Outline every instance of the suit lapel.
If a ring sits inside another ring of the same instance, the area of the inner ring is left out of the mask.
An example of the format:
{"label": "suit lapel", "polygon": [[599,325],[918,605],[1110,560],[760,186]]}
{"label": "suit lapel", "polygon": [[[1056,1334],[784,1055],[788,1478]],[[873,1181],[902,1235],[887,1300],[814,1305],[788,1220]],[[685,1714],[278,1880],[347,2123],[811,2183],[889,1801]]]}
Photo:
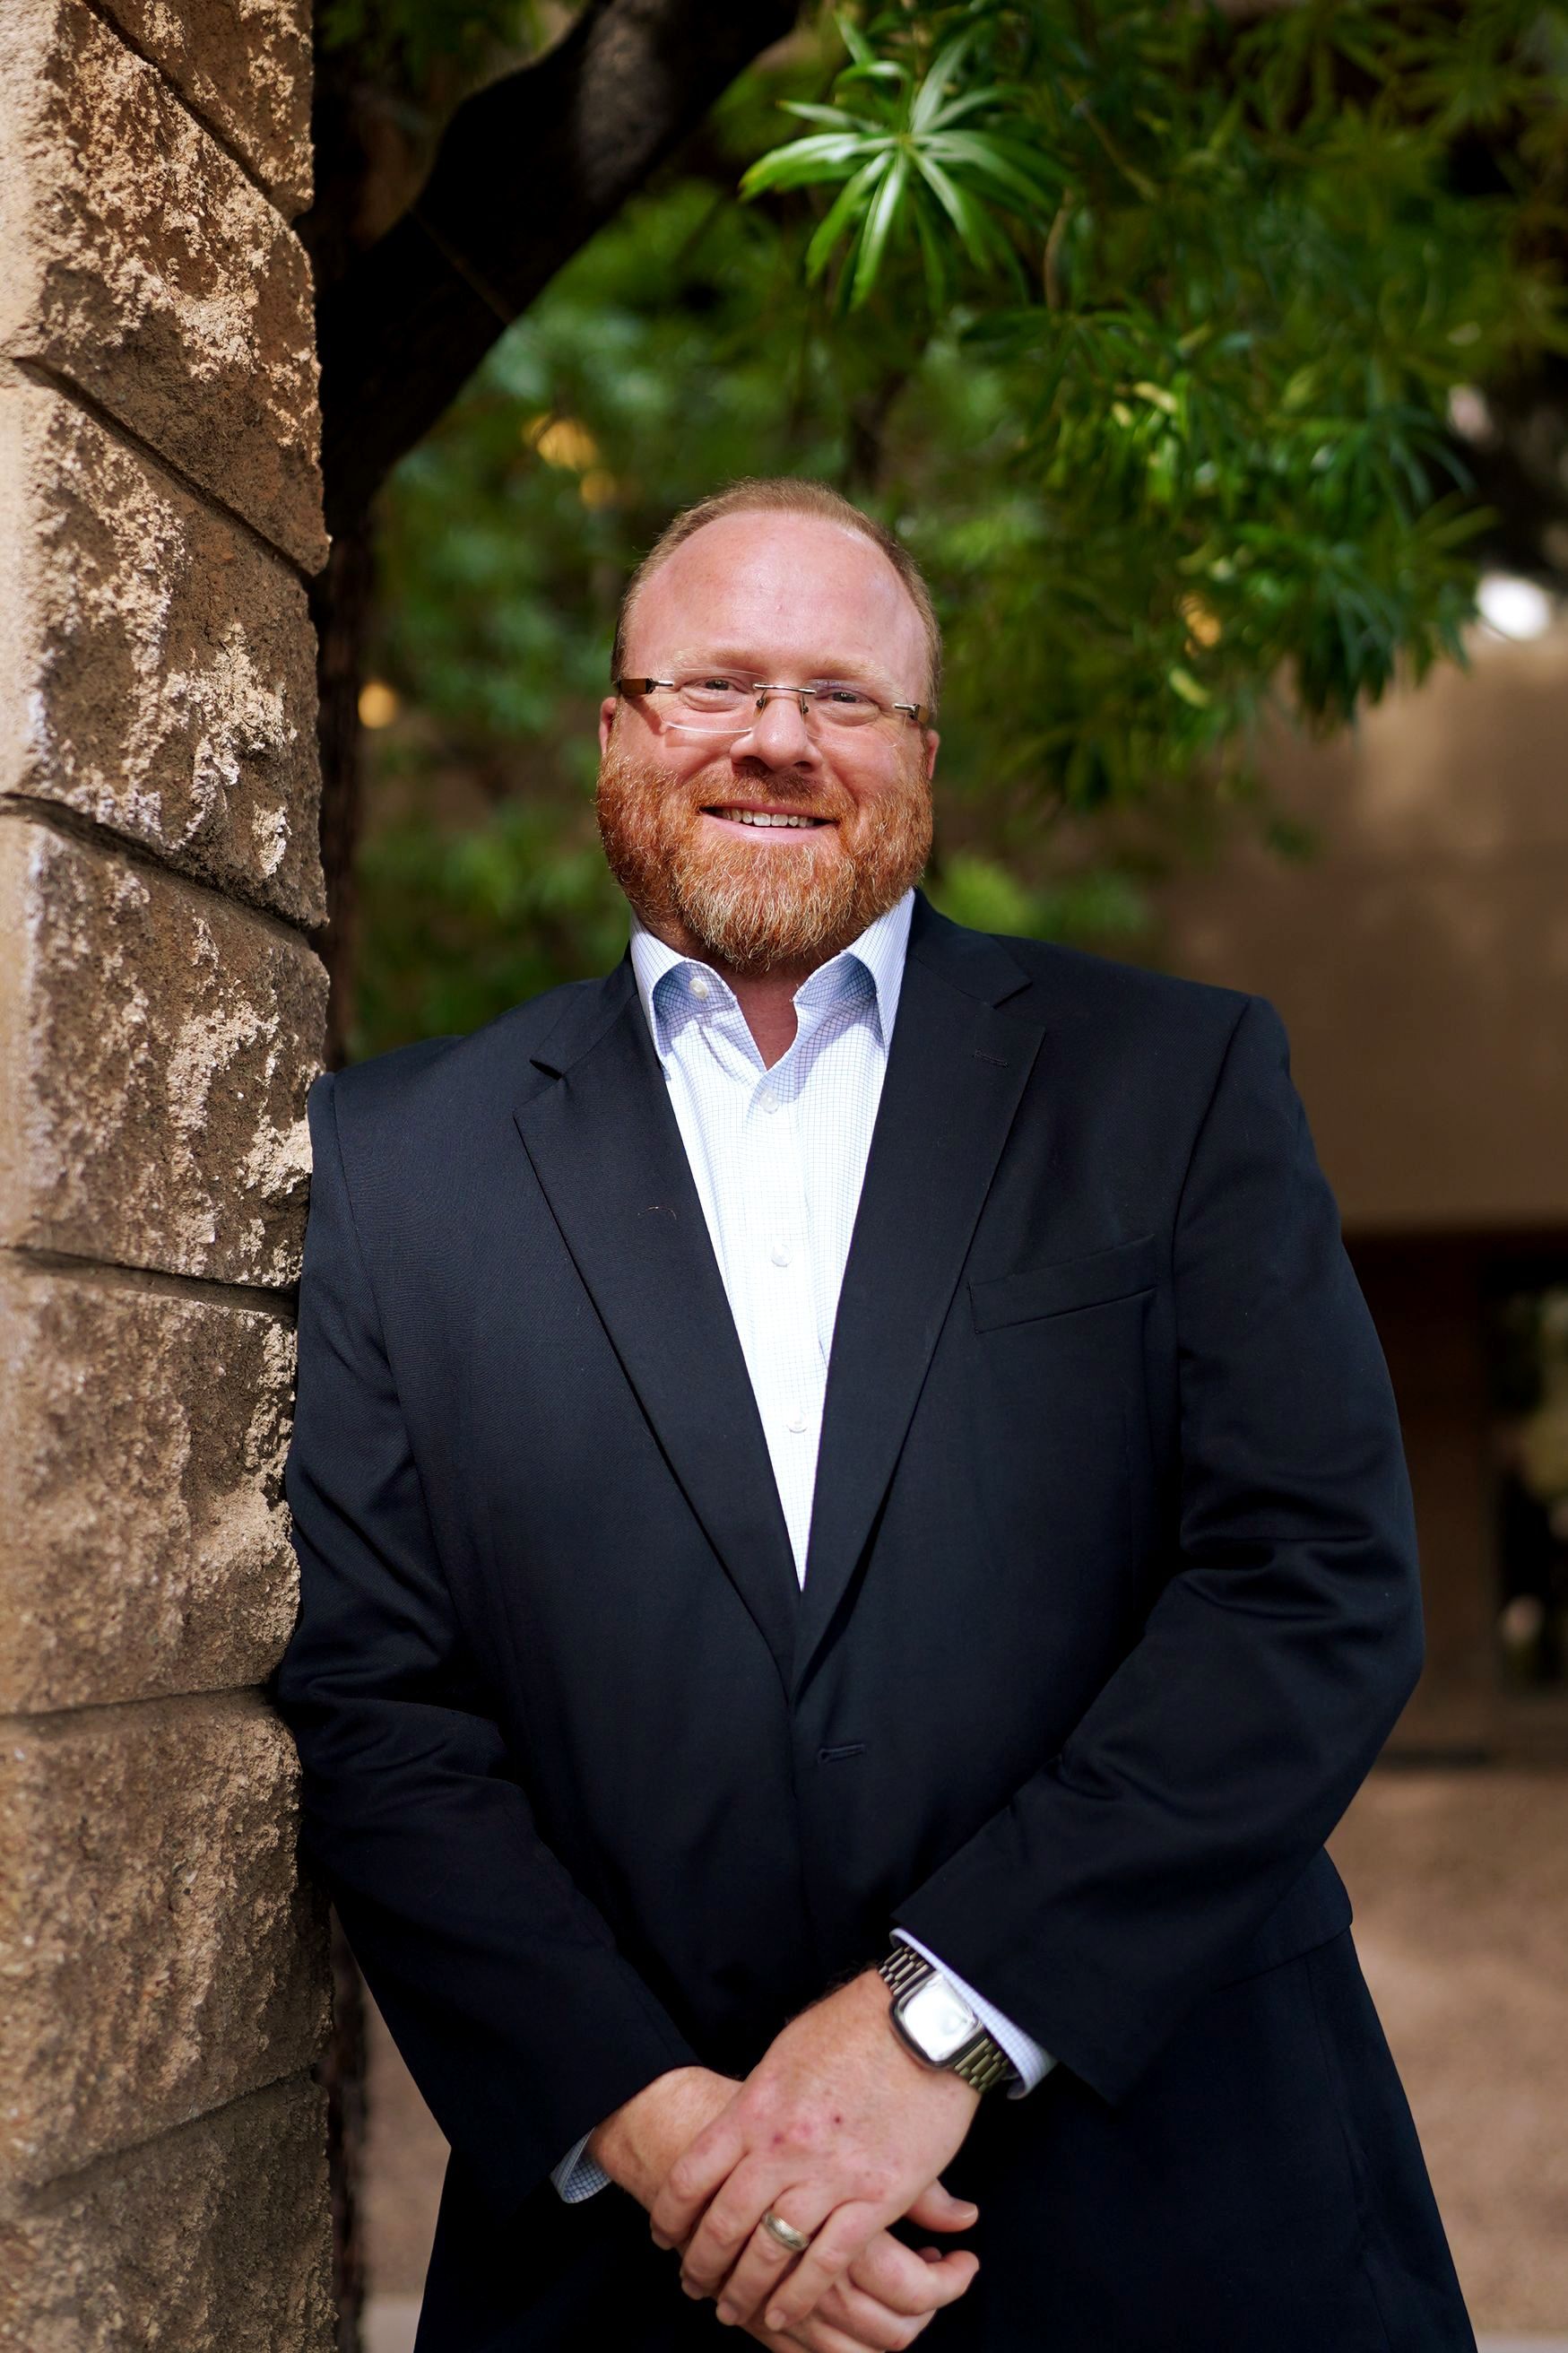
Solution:
{"label": "suit lapel", "polygon": [[571,1255],[676,1478],[787,1682],[800,1598],[788,1536],[742,1352],[628,961],[596,989],[584,989],[532,1060],[549,1082],[514,1107],[517,1128]]}
{"label": "suit lapel", "polygon": [[996,1007],[1027,985],[1026,976],[1000,945],[938,917],[923,900],[918,901],[879,1107],[836,1321],[793,1683],[798,1689],[843,1603],[892,1475],[995,1167],[1044,1034],[1041,1026]]}

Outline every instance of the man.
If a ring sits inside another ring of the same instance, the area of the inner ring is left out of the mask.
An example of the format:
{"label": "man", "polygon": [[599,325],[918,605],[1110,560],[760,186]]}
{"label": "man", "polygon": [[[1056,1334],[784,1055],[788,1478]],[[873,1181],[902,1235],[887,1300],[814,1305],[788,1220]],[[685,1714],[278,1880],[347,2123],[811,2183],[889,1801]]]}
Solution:
{"label": "man", "polygon": [[389,2026],[452,2146],[418,2353],[653,2352],[739,2335],[822,2353],[932,2342],[1009,2353],[1447,2353],[1474,2346],[1411,2122],[1352,1951],[1346,1895],[1322,1847],[1414,1684],[1421,1636],[1407,1486],[1386,1377],[1289,1078],[1280,1024],[1263,1002],[947,923],[912,890],[929,852],[940,643],[926,589],[900,543],[819,485],[745,482],[676,520],[631,584],[601,717],[600,828],[635,919],[628,957],[610,976],[522,1005],[469,1039],[419,1045],[316,1083],[296,1431],[289,1468],[302,1608],[275,1688],[302,1755],[304,1832]]}

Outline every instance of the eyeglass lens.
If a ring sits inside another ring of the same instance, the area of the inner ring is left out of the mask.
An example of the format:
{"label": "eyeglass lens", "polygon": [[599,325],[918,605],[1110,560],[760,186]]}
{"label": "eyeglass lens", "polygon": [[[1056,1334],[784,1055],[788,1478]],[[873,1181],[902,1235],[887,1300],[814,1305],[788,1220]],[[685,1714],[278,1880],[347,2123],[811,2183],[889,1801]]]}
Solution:
{"label": "eyeglass lens", "polygon": [[741,733],[756,724],[768,700],[777,694],[795,699],[808,725],[818,717],[832,726],[858,726],[885,714],[885,706],[867,692],[847,684],[826,682],[807,687],[755,683],[718,674],[704,674],[676,681],[673,691],[679,726],[694,733]]}

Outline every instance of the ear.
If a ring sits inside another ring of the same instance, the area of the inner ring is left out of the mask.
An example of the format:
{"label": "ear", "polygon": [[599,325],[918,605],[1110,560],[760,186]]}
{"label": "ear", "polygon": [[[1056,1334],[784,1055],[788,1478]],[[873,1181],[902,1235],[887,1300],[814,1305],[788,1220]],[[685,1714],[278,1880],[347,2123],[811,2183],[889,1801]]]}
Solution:
{"label": "ear", "polygon": [[929,782],[933,777],[941,738],[940,733],[934,729],[928,728],[923,731],[925,757],[925,772]]}
{"label": "ear", "polygon": [[616,714],[619,707],[618,698],[612,694],[605,698],[600,704],[598,733],[602,757],[608,749]]}

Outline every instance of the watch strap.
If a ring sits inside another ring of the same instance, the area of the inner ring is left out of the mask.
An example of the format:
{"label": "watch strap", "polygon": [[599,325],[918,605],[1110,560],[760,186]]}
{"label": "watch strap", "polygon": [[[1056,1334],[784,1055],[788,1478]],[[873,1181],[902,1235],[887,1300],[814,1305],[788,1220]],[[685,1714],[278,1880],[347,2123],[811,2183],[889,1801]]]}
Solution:
{"label": "watch strap", "polygon": [[900,1993],[926,1976],[935,1973],[931,1964],[911,1946],[900,1942],[894,1944],[889,1954],[879,1966],[879,1971],[895,1997]]}

